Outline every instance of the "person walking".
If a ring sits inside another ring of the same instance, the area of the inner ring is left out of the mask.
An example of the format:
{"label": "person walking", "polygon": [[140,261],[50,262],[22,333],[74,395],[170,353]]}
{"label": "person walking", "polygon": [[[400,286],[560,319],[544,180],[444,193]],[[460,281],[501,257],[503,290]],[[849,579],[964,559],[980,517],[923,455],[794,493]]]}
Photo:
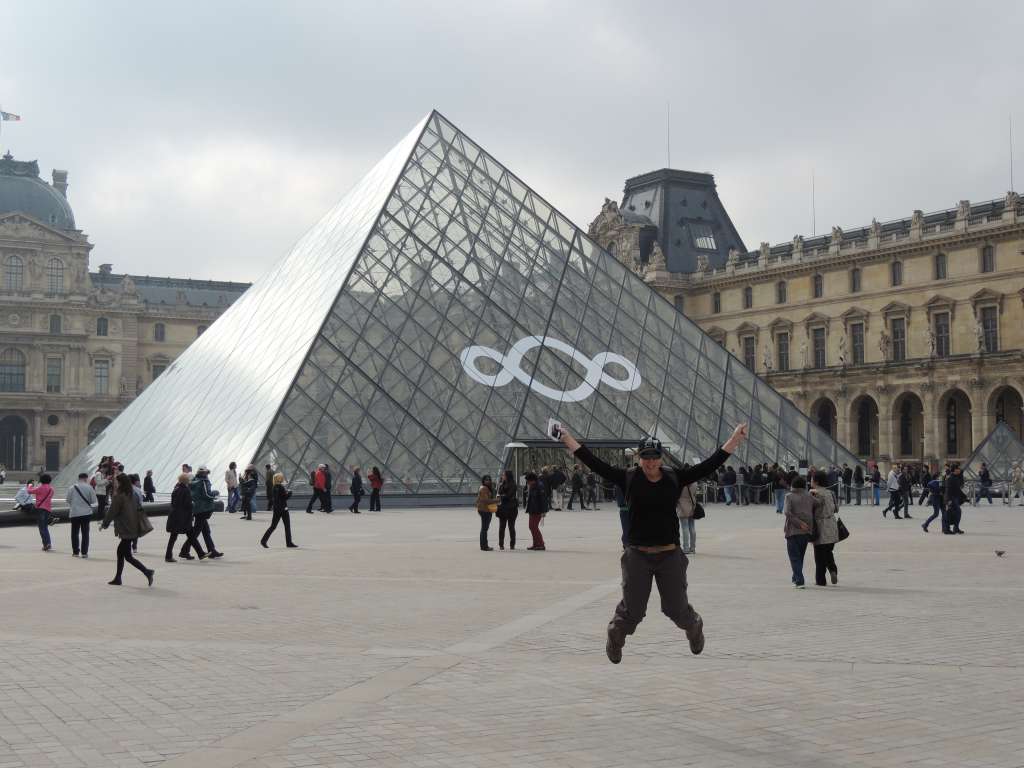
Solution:
{"label": "person walking", "polygon": [[270,464],[265,464],[265,478],[264,482],[266,497],[266,511],[272,511],[273,495],[273,489],[274,485],[273,480],[275,474]]}
{"label": "person walking", "polygon": [[41,537],[43,551],[49,551],[51,547],[51,539],[49,531],[50,517],[52,513],[52,503],[54,492],[51,482],[51,475],[43,473],[39,477],[39,485],[34,485],[30,483],[27,486],[28,493],[33,497],[38,529]]}
{"label": "person walking", "polygon": [[307,505],[306,514],[313,514],[313,506],[315,502],[320,501],[320,508],[323,511],[329,511],[329,505],[325,498],[324,490],[326,482],[325,465],[320,463],[314,471],[310,473],[311,487],[311,494]]}
{"label": "person walking", "polygon": [[622,574],[622,597],[607,628],[606,653],[612,663],[619,664],[627,636],[633,634],[645,615],[653,580],[657,581],[663,613],[685,632],[693,655],[701,653],[704,646],[703,620],[688,601],[686,575],[688,561],[680,546],[680,531],[676,509],[682,488],[707,476],[723,465],[747,436],[747,424],[738,425],[729,440],[708,459],[687,470],[662,467],[662,443],[652,438],[641,442],[637,450],[641,466],[639,470],[627,471],[609,465],[597,457],[567,431],[562,430],[561,441],[575,458],[603,478],[622,489],[630,510],[630,529],[620,562]]}
{"label": "person walking", "polygon": [[963,503],[967,498],[963,491],[963,480],[962,471],[959,464],[954,464],[947,478],[945,490],[946,517],[943,521],[943,534],[963,534],[960,524]]}
{"label": "person walking", "polygon": [[508,531],[509,549],[515,550],[516,537],[515,524],[518,513],[519,502],[517,486],[511,470],[505,470],[498,487],[498,503],[497,514],[499,521],[499,549],[504,551],[506,527]]}
{"label": "person walking", "polygon": [[991,491],[992,483],[991,475],[986,463],[983,462],[978,473],[979,479],[979,484],[975,493],[974,504],[977,505],[983,495],[987,498],[990,504],[994,504]]}
{"label": "person walking", "polygon": [[815,525],[815,536],[813,545],[815,568],[815,581],[818,586],[826,586],[826,571],[833,585],[838,585],[838,570],[834,556],[834,546],[840,540],[837,519],[837,508],[834,495],[823,488],[823,479],[819,471],[811,477],[812,488],[810,493],[822,503],[814,509]]}
{"label": "person walking", "polygon": [[367,478],[370,484],[371,490],[369,511],[381,511],[381,492],[384,481],[383,477],[378,467],[373,466]]}
{"label": "person walking", "polygon": [[842,475],[842,480],[845,491],[845,503],[849,506],[851,503],[851,497],[854,480],[854,474],[853,469],[848,466],[848,464],[844,463],[841,475]]}
{"label": "person walking", "polygon": [[586,477],[587,502],[590,503],[592,509],[595,510],[599,509],[597,490],[597,481],[596,476],[593,472],[589,472]]}
{"label": "person walking", "polygon": [[100,516],[104,515],[108,500],[108,489],[110,485],[109,466],[101,463],[98,467],[91,480],[91,484],[97,497],[97,511]]}
{"label": "person walking", "polygon": [[569,500],[567,506],[568,511],[572,509],[574,499],[578,498],[582,510],[586,509],[585,500],[583,490],[584,483],[581,469],[579,465],[575,465],[572,472],[570,483],[571,488]]}
{"label": "person walking", "polygon": [[913,501],[913,483],[908,464],[904,465],[900,473],[899,478],[900,498],[903,505],[905,519],[913,519],[910,514],[910,507]]}
{"label": "person walking", "polygon": [[889,510],[893,510],[894,519],[901,519],[899,512],[902,502],[900,487],[900,474],[898,465],[891,468],[886,480],[886,484],[889,495],[889,500],[887,505],[882,511],[882,515],[885,519]]}
{"label": "person walking", "polygon": [[493,551],[488,542],[488,531],[494,514],[497,510],[492,478],[488,475],[484,475],[481,479],[481,483],[476,500],[476,507],[481,521],[479,540],[481,551]]}
{"label": "person walking", "polygon": [[771,474],[771,483],[776,505],[776,511],[779,515],[784,513],[784,505],[785,499],[789,485],[789,481],[785,472],[776,464]]}
{"label": "person walking", "polygon": [[786,539],[788,555],[792,572],[791,581],[797,589],[805,589],[803,566],[807,546],[814,541],[814,518],[822,503],[821,499],[806,492],[806,483],[803,477],[795,477],[791,484],[791,489],[784,501],[784,535]]}
{"label": "person walking", "polygon": [[363,480],[361,476],[359,467],[353,467],[353,476],[350,485],[350,492],[353,497],[353,503],[349,506],[349,511],[355,514],[360,514],[359,504],[364,492]]}
{"label": "person walking", "polygon": [[722,481],[723,491],[726,507],[735,502],[738,504],[736,497],[736,491],[737,475],[732,466],[727,466],[722,476]]}
{"label": "person walking", "polygon": [[929,467],[924,467],[919,478],[921,487],[921,492],[918,502],[918,506],[924,505],[925,501],[930,497],[929,484],[933,478]]}
{"label": "person walking", "polygon": [[166,532],[170,534],[165,551],[165,561],[170,563],[177,562],[173,556],[175,543],[179,535],[183,535],[200,560],[206,559],[206,555],[199,543],[194,532],[193,513],[193,502],[190,487],[190,475],[184,472],[178,475],[178,481],[171,493],[171,508],[168,513],[165,528]]}
{"label": "person walking", "polygon": [[873,502],[872,503],[873,506],[880,506],[880,497],[882,481],[880,470],[877,463],[872,471],[870,483]]}
{"label": "person walking", "polygon": [[273,515],[271,523],[261,539],[261,546],[267,549],[269,540],[280,520],[283,524],[287,548],[298,548],[298,545],[293,542],[291,533],[289,509],[287,503],[293,492],[285,488],[283,473],[276,473],[274,477],[273,496]]}
{"label": "person walking", "polygon": [[104,530],[113,522],[115,526],[115,534],[120,540],[116,552],[117,566],[115,576],[108,584],[113,585],[121,585],[124,566],[126,561],[140,571],[147,579],[149,586],[153,586],[155,571],[147,568],[142,562],[135,558],[132,552],[132,542],[152,530],[152,526],[146,517],[136,497],[129,476],[120,473],[116,479],[115,491],[100,528]]}
{"label": "person walking", "polygon": [[528,472],[525,477],[527,484],[527,496],[525,506],[525,510],[528,517],[530,531],[532,539],[532,544],[527,550],[542,551],[546,549],[545,542],[540,530],[540,523],[548,508],[548,504],[545,491],[536,473]]}
{"label": "person walking", "polygon": [[[1019,461],[1012,464],[1010,479],[1010,483],[1013,493],[1013,497],[1011,497],[1011,504],[1013,498],[1024,497],[1024,469]],[[1024,498],[1022,498],[1022,504],[1024,504]]]}
{"label": "person walking", "polygon": [[[688,484],[682,489],[676,509],[681,531],[681,545],[683,554],[694,555],[696,538],[694,513],[697,503],[692,488],[692,484]],[[688,469],[690,465],[684,465],[684,470]]]}
{"label": "person walking", "polygon": [[209,522],[215,509],[216,502],[219,492],[213,489],[209,477],[209,468],[205,465],[200,465],[190,482],[190,491],[193,503],[194,524],[191,536],[182,547],[179,557],[186,559],[194,559],[189,553],[190,542],[197,540],[201,533],[207,549],[207,556],[213,559],[223,557],[223,553],[217,550],[213,540]]}
{"label": "person walking", "polygon": [[236,462],[233,461],[229,463],[229,467],[225,472],[224,478],[228,496],[227,499],[227,512],[233,514],[236,512],[236,508],[240,500],[240,495],[238,490],[239,480]]}
{"label": "person walking", "polygon": [[252,520],[253,505],[259,481],[258,474],[254,466],[251,463],[246,469],[239,483],[239,489],[241,501],[241,515],[240,519],[248,520]]}
{"label": "person walking", "polygon": [[153,478],[153,469],[148,469],[143,481],[144,501],[147,502],[154,502],[156,490]]}
{"label": "person walking", "polygon": [[74,557],[88,558],[90,534],[90,522],[93,511],[93,506],[97,504],[97,497],[90,483],[88,474],[84,472],[79,474],[77,482],[70,487],[65,499],[69,509],[69,519],[71,527],[71,543]]}
{"label": "person walking", "polygon": [[864,481],[865,479],[863,470],[861,466],[857,465],[854,469],[852,475],[852,481],[856,497],[856,504],[859,506],[862,502],[862,493],[864,489]]}
{"label": "person walking", "polygon": [[948,530],[943,513],[943,483],[937,474],[929,480],[927,488],[933,512],[922,524],[923,531],[927,534],[929,525],[937,518],[942,518],[944,531]]}

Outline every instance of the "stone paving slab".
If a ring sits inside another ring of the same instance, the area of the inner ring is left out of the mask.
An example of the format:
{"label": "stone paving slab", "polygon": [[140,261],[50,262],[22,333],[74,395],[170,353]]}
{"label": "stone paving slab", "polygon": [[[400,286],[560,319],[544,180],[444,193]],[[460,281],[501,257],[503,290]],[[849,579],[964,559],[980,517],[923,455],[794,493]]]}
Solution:
{"label": "stone paving slab", "polygon": [[242,766],[249,768],[316,766],[601,766],[1024,766],[1024,643],[1024,509],[985,505],[965,511],[966,536],[925,535],[915,521],[881,520],[876,507],[843,508],[852,537],[837,548],[840,587],[791,589],[780,518],[770,507],[709,507],[709,519],[698,522],[698,553],[690,563],[691,600],[706,618],[707,647],[702,657],[691,656],[684,635],[660,614],[657,592],[619,667],[603,656],[604,629],[618,596],[617,514],[609,504],[600,512],[552,512],[544,526],[548,552],[480,552],[476,546],[476,513],[470,509],[409,509],[374,514],[294,515],[297,551],[257,546],[268,514],[251,523],[218,512],[213,535],[227,555],[222,561],[164,563],[162,527],[141,541],[141,558],[158,572],[151,590],[137,572],[126,572],[124,587],[109,587],[116,539],[94,532],[90,560],[70,558],[68,525],[54,527],[55,552],[42,553],[34,527],[0,530],[0,634],[6,662],[0,669],[0,766]]}

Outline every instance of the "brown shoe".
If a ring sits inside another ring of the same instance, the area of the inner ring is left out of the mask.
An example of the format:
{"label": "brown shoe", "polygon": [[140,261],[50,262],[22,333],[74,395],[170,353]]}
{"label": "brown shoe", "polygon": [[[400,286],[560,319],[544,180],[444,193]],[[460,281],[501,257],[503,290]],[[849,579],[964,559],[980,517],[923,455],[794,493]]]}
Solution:
{"label": "brown shoe", "polygon": [[699,614],[695,612],[696,620],[691,629],[686,631],[687,636],[691,650],[694,655],[699,655],[702,651],[704,647],[705,641],[703,630],[703,621]]}

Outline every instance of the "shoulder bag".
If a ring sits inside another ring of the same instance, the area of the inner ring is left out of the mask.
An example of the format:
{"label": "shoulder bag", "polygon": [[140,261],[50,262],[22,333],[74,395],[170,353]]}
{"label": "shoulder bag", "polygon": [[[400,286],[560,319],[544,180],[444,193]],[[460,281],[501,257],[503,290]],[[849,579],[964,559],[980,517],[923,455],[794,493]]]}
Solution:
{"label": "shoulder bag", "polygon": [[849,538],[850,534],[847,528],[837,513],[835,516],[837,525],[838,533],[838,541],[843,541]]}
{"label": "shoulder bag", "polygon": [[704,519],[706,516],[706,511],[702,504],[696,501],[690,486],[687,486],[687,491],[693,506],[693,513],[692,515],[693,519]]}

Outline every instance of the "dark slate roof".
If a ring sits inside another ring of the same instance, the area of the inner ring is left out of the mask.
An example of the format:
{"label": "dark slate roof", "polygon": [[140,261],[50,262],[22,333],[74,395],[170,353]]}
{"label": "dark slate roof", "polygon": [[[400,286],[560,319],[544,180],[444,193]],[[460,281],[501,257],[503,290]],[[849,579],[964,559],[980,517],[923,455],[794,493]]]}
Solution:
{"label": "dark slate roof", "polygon": [[0,158],[0,214],[16,212],[24,213],[53,228],[63,230],[76,230],[73,212],[66,198],[58,191],[39,177],[38,161],[17,161],[9,153]]}
{"label": "dark slate roof", "polygon": [[[628,179],[625,183],[623,203],[620,207],[623,216],[638,215],[650,220],[658,229],[658,239],[665,254],[669,272],[691,273],[697,271],[698,255],[707,256],[710,264],[717,268],[724,265],[731,247],[746,252],[746,248],[717,193],[714,178],[711,174],[666,169],[662,169]],[[714,248],[702,248],[697,245],[708,242],[704,235],[713,236]]]}
{"label": "dark slate roof", "polygon": [[[250,287],[250,283],[239,283],[223,281],[210,281],[176,278],[129,275],[144,303],[151,306],[174,306],[179,305],[195,307],[227,307]],[[95,287],[104,287],[110,290],[118,290],[126,275],[109,272],[90,273],[90,277]],[[179,293],[183,300],[179,302]]]}

